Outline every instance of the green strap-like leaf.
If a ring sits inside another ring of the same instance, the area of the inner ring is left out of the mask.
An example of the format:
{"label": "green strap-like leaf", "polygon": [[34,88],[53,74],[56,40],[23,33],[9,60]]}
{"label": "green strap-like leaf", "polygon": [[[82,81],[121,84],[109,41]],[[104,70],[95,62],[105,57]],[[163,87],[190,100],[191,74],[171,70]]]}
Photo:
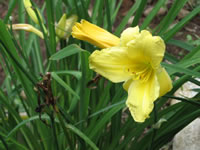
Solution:
{"label": "green strap-like leaf", "polygon": [[75,44],[72,44],[60,50],[56,53],[50,57],[50,60],[59,60],[78,53],[80,52],[83,52],[84,50],[79,47],[79,46]]}
{"label": "green strap-like leaf", "polygon": [[178,65],[172,64],[170,64],[162,63],[162,67],[163,66],[168,69],[169,69],[169,72],[167,73],[172,74],[176,72],[184,73],[184,74],[197,77],[200,77],[200,73],[193,70],[190,70]]}
{"label": "green strap-like leaf", "polygon": [[89,136],[87,136],[77,128],[74,126],[70,124],[67,124],[66,127],[75,133],[79,136],[88,144],[95,150],[99,150],[99,148],[95,145],[96,144],[92,142],[88,137]]}
{"label": "green strap-like leaf", "polygon": [[69,92],[71,93],[79,99],[80,99],[79,95],[68,85],[54,72],[52,72],[51,75],[53,78],[54,79],[63,87]]}

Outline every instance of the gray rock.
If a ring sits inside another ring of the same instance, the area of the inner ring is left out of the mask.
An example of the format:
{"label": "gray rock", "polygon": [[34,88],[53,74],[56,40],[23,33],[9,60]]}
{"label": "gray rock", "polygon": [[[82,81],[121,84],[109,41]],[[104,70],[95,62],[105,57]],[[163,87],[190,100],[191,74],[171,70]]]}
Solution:
{"label": "gray rock", "polygon": [[176,135],[173,141],[173,150],[200,150],[200,119],[198,118],[192,122],[182,130]]}
{"label": "gray rock", "polygon": [[[200,150],[200,119],[198,118],[197,118],[177,134],[176,135],[173,140],[173,150]],[[197,94],[198,93],[191,90],[200,87],[190,82],[186,82],[175,94],[175,96],[182,97],[186,97],[191,98]],[[176,103],[180,101],[172,100],[171,104],[174,105],[172,104]],[[197,80],[199,80],[198,78]]]}

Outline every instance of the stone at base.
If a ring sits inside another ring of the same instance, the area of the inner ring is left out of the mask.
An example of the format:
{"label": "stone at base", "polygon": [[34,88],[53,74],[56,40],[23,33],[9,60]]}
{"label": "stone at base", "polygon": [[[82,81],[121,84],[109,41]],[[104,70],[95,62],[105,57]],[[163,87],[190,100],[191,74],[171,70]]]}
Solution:
{"label": "stone at base", "polygon": [[173,150],[200,150],[200,119],[198,118],[192,122],[182,130],[176,135],[173,141]]}

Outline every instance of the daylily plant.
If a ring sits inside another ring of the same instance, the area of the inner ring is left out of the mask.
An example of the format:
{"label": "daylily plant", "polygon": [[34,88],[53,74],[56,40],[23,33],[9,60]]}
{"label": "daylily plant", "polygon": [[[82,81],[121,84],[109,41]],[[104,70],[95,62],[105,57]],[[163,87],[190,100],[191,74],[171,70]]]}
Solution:
{"label": "daylily plant", "polygon": [[81,23],[76,23],[72,30],[72,36],[78,39],[87,41],[103,49],[101,50],[96,50],[90,55],[89,60],[89,65],[91,69],[113,82],[115,83],[124,82],[123,87],[128,93],[128,97],[126,103],[135,121],[140,122],[144,122],[146,118],[148,118],[153,109],[154,105],[154,101],[165,94],[172,89],[172,83],[170,78],[168,74],[164,68],[160,64],[164,56],[165,50],[165,44],[161,37],[157,36],[153,36],[149,31],[145,30],[139,31],[139,27],[130,27],[123,31],[120,38],[95,25],[90,23],[85,20],[82,20]]}

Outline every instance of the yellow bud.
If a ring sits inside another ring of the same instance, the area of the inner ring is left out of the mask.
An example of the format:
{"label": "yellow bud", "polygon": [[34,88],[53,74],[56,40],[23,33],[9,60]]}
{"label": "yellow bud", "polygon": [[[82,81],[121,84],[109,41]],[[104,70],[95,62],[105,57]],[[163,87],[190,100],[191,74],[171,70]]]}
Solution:
{"label": "yellow bud", "polygon": [[[29,24],[13,24],[12,27],[13,30],[22,30],[35,33],[37,35],[41,38],[43,39],[44,37],[43,38],[43,33],[31,25]],[[8,27],[10,27],[9,25]]]}
{"label": "yellow bud", "polygon": [[113,46],[117,46],[120,45],[120,38],[116,36],[102,28],[101,28],[96,25],[89,22],[85,20],[81,20],[81,22],[80,23],[76,22],[72,29],[72,36],[77,39],[82,40],[84,40],[100,48],[108,48]]}
{"label": "yellow bud", "polygon": [[71,35],[72,29],[72,28],[75,24],[77,22],[78,18],[76,15],[74,15],[70,16],[66,21],[65,30],[65,36],[63,37],[67,38]]}
{"label": "yellow bud", "polygon": [[55,33],[56,31],[56,35],[60,38],[63,38],[65,34],[65,30],[66,18],[66,14],[63,14],[63,15],[56,26]]}
{"label": "yellow bud", "polygon": [[[32,7],[32,5],[30,1],[31,0],[23,0],[25,8],[28,14],[31,18],[36,24],[39,24],[39,21],[35,12]],[[43,22],[42,17],[38,9],[36,9],[37,12],[41,21]]]}
{"label": "yellow bud", "polygon": [[74,15],[70,16],[67,20],[66,18],[66,14],[63,14],[63,15],[59,21],[56,27],[56,35],[60,38],[64,39],[69,37],[70,36],[72,31],[72,27],[73,27],[78,18],[76,15]]}

